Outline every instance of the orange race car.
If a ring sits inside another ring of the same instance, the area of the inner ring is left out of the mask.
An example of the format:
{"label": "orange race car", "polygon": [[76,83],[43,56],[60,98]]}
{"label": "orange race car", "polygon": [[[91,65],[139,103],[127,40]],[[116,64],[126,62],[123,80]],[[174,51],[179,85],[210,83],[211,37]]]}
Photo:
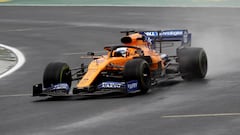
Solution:
{"label": "orange race car", "polygon": [[[142,31],[138,32],[134,31],[122,31],[127,35],[121,38],[122,45],[112,46],[108,46],[104,48],[107,52],[107,55],[95,56],[93,52],[89,52],[88,55],[81,58],[91,58],[93,59],[88,66],[81,64],[81,67],[70,69],[66,63],[56,62],[48,64],[44,72],[42,84],[33,85],[33,96],[61,96],[84,95],[95,95],[115,92],[119,92],[127,94],[139,92],[143,94],[147,93],[150,88],[160,82],[175,78],[181,76],[184,80],[203,79],[207,72],[207,57],[205,51],[201,48],[195,48],[191,47],[191,34],[186,30],[167,30],[163,31]],[[73,81],[77,81],[75,86],[71,87]],[[166,54],[167,51],[170,54]]]}

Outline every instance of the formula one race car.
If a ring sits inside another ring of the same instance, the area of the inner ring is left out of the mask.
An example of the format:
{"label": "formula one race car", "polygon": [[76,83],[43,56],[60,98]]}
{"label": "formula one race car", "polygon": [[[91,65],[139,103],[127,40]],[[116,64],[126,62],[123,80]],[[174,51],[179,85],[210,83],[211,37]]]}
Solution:
{"label": "formula one race car", "polygon": [[[122,31],[127,35],[121,38],[122,45],[112,46],[108,46],[104,48],[107,52],[107,55],[95,56],[93,52],[91,52],[84,58],[89,57],[93,59],[87,67],[83,64],[79,67],[70,69],[66,63],[56,62],[48,64],[44,72],[42,84],[33,85],[33,96],[61,96],[84,95],[94,95],[105,94],[115,92],[125,93],[126,94],[139,92],[143,94],[147,93],[149,89],[153,86],[169,79],[172,79],[180,76],[185,80],[203,79],[206,75],[207,71],[207,57],[204,49],[191,47],[191,34],[186,30],[167,30],[163,31]],[[168,49],[173,51],[173,55],[163,53]],[[77,81],[76,86],[71,86],[73,81]]]}

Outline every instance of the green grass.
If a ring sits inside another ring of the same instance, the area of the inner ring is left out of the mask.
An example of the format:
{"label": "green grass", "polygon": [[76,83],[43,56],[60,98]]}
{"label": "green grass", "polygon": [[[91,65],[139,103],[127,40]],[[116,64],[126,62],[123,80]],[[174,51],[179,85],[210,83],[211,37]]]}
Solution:
{"label": "green grass", "polygon": [[11,52],[10,51],[0,47],[0,60],[14,61],[16,60],[16,56]]}

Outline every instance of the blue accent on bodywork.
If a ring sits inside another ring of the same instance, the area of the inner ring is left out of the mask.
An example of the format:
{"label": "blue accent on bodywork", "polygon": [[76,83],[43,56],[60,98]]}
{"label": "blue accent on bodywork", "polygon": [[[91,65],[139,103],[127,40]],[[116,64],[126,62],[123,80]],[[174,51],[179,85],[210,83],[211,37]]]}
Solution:
{"label": "blue accent on bodywork", "polygon": [[139,90],[139,85],[138,87],[139,84],[137,80],[131,80],[133,81],[128,81],[127,84],[127,89],[128,93],[133,92]]}
{"label": "blue accent on bodywork", "polygon": [[68,84],[66,83],[58,83],[60,84],[53,85],[49,88],[46,89],[49,90],[54,91],[61,90],[66,90],[66,92],[69,92],[70,90],[70,88]]}
{"label": "blue accent on bodywork", "polygon": [[160,33],[161,41],[182,41],[183,45],[184,44],[188,43],[190,39],[188,37],[192,34],[189,34],[187,30],[165,30],[167,31],[163,31]]}

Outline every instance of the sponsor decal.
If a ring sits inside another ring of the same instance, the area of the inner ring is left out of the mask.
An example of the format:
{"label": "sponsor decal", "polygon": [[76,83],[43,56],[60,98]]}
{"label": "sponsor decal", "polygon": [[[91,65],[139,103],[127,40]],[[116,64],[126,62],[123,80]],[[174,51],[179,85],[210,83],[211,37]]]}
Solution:
{"label": "sponsor decal", "polygon": [[148,36],[152,36],[150,37],[154,36],[154,37],[158,36],[158,32],[143,32]]}
{"label": "sponsor decal", "polygon": [[107,82],[102,82],[99,86],[98,84],[98,88],[103,89],[119,89],[123,86],[124,86],[125,83],[123,82],[114,82],[111,81]]}
{"label": "sponsor decal", "polygon": [[129,92],[133,92],[134,91],[139,90],[138,85],[138,81],[137,80],[134,80],[127,82],[127,91]]}
{"label": "sponsor decal", "polygon": [[66,83],[61,83],[56,85],[55,85],[51,88],[54,90],[65,90],[69,91],[70,89],[68,84]]}
{"label": "sponsor decal", "polygon": [[183,31],[163,31],[163,32],[159,34],[162,36],[182,36],[183,35]]}
{"label": "sponsor decal", "polygon": [[[160,33],[159,34],[161,36],[183,36],[186,32],[182,30],[166,30],[168,31],[163,31]],[[144,32],[144,34],[150,37],[157,37],[158,35],[158,32],[154,31],[156,32]]]}

